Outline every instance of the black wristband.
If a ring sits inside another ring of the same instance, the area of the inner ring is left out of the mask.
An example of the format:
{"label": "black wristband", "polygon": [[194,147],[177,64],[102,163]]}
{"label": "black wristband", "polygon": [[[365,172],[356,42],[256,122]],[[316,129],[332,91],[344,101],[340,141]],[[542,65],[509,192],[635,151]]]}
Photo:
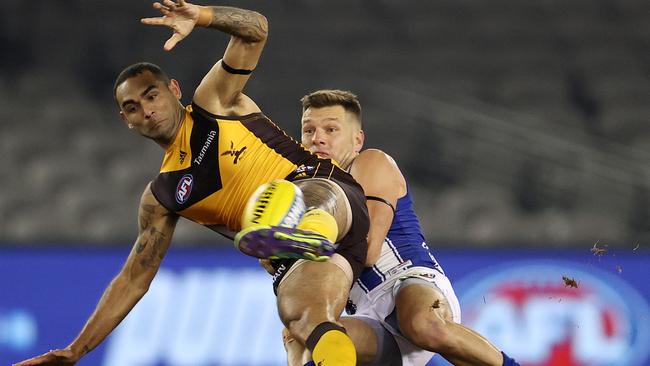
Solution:
{"label": "black wristband", "polygon": [[251,74],[253,70],[241,69],[237,69],[233,68],[225,63],[225,60],[221,59],[221,65],[223,69],[227,72],[232,74],[243,75],[247,75]]}

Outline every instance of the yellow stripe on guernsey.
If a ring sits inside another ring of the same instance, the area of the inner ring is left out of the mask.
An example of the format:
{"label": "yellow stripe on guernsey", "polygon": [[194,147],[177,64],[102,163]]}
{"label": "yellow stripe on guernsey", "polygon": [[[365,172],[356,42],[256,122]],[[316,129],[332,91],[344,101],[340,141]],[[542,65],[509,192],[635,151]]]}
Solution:
{"label": "yellow stripe on guernsey", "polygon": [[[260,185],[278,178],[283,178],[299,167],[297,166],[264,143],[238,120],[224,119],[216,119],[218,126],[218,157],[206,156],[202,160],[218,158],[219,171],[213,174],[219,174],[221,178],[222,188],[191,206],[177,213],[202,225],[224,224],[232,230],[241,230],[241,217],[248,199]],[[194,122],[190,113],[186,113],[185,120],[173,144],[168,150],[165,156],[161,172],[175,171],[188,168],[195,158],[191,156],[190,137]],[[181,164],[179,157],[181,153],[188,154]],[[189,106],[188,112],[192,110]],[[196,174],[195,179],[199,178]]]}

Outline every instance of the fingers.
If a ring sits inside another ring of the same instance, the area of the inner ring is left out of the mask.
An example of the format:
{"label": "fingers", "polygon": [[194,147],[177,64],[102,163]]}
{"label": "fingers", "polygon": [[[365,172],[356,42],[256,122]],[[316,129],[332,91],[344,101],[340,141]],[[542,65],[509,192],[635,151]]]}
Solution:
{"label": "fingers", "polygon": [[168,17],[154,17],[152,18],[143,18],[140,20],[142,24],[149,25],[163,26],[172,27],[173,20]]}
{"label": "fingers", "polygon": [[[164,44],[164,48],[167,52],[174,48],[177,43],[182,40],[185,36],[191,32],[193,25],[186,22],[182,25],[183,21],[190,20],[188,15],[186,14],[189,10],[188,3],[183,0],[178,0],[178,2],[170,0],[162,0],[162,2],[154,2],[153,7],[161,12],[164,16],[160,17],[144,18],[141,19],[141,23],[148,25],[160,25],[169,27],[173,29],[174,33]],[[184,10],[180,8],[186,7]]]}
{"label": "fingers", "polygon": [[168,0],[163,0],[163,5],[168,8],[168,10],[172,11],[176,10],[177,5],[174,1]]}
{"label": "fingers", "polygon": [[171,12],[171,10],[167,7],[158,2],[154,2],[152,6],[156,9],[160,11],[165,16],[170,14]]}
{"label": "fingers", "polygon": [[18,364],[15,365],[19,366],[35,366],[40,364],[42,360],[38,359],[29,359],[31,360],[24,361]]}
{"label": "fingers", "polygon": [[259,259],[259,262],[260,264],[267,272],[268,273],[272,275],[276,272],[275,271],[269,259]]}
{"label": "fingers", "polygon": [[165,51],[169,51],[180,41],[185,37],[181,35],[180,34],[175,32],[165,43],[164,45],[164,49]]}
{"label": "fingers", "polygon": [[157,17],[153,18],[143,18],[139,21],[144,24],[149,25],[163,25],[168,26],[169,24],[169,19],[162,17]]}
{"label": "fingers", "polygon": [[40,362],[44,360],[44,355],[40,355],[42,356],[37,356],[21,362],[13,364],[12,366],[31,366],[40,364]]}
{"label": "fingers", "polygon": [[188,4],[183,0],[179,0],[177,3],[171,0],[163,0],[163,2],[162,3],[158,2],[153,2],[153,7],[161,12],[166,15],[169,13],[174,11],[178,8],[180,8],[185,6]]}
{"label": "fingers", "polygon": [[48,352],[43,354],[20,362],[12,365],[15,366],[34,366],[46,364],[72,364],[68,359],[69,350],[52,350]]}

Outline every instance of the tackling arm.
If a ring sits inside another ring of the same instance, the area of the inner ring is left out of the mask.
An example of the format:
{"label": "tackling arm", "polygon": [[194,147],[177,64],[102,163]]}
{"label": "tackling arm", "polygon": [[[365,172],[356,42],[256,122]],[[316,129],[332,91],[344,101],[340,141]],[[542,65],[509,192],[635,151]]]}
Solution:
{"label": "tackling arm", "polygon": [[[386,200],[396,207],[397,200],[406,194],[406,182],[400,170],[392,158],[379,149],[368,149],[361,152],[354,161],[351,171],[352,175],[363,188],[367,196],[375,196]],[[392,223],[394,213],[392,208],[383,202],[368,200],[367,204],[370,218],[370,226],[368,236],[368,252],[365,265],[369,267],[375,264],[380,256],[383,243]]]}

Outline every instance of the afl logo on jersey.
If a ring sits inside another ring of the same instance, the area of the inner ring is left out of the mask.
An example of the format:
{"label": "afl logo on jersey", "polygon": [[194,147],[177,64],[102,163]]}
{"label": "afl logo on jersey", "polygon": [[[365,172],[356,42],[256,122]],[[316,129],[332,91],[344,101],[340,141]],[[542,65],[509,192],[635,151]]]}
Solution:
{"label": "afl logo on jersey", "polygon": [[193,176],[190,174],[185,174],[180,180],[177,186],[175,196],[177,203],[182,205],[187,201],[191,193],[193,185]]}

